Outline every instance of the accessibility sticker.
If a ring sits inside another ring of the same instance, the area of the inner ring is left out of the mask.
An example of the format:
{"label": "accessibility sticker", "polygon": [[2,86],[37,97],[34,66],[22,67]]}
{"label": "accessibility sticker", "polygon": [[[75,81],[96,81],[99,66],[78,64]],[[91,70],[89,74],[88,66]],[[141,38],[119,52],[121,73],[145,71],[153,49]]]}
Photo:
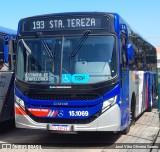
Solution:
{"label": "accessibility sticker", "polygon": [[75,83],[87,83],[89,80],[89,74],[73,74],[72,77],[72,82]]}
{"label": "accessibility sticker", "polygon": [[68,74],[62,74],[62,83],[87,83],[89,80],[89,74],[72,74],[74,75]]}
{"label": "accessibility sticker", "polygon": [[71,83],[72,78],[71,74],[62,74],[62,83]]}

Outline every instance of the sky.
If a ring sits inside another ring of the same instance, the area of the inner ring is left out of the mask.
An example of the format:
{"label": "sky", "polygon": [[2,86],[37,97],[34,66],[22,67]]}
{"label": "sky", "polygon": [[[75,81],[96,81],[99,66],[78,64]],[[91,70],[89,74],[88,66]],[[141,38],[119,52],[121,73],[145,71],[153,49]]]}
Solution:
{"label": "sky", "polygon": [[26,1],[20,0],[1,0],[0,7],[0,26],[17,30],[19,20],[26,17],[38,15],[54,13],[69,12],[96,12],[94,11],[101,12],[113,12],[120,14],[123,19],[125,19],[128,24],[132,27],[144,38],[156,47],[160,45],[160,0],[124,0],[24,0]]}

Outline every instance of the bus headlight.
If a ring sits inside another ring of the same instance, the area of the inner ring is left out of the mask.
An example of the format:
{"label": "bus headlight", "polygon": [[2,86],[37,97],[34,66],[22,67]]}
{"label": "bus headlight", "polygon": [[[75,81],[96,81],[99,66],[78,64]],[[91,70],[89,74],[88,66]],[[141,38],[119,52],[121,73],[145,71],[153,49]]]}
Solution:
{"label": "bus headlight", "polygon": [[24,109],[25,108],[24,101],[22,99],[15,95],[15,97],[16,103]]}
{"label": "bus headlight", "polygon": [[117,97],[117,95],[115,96],[114,97],[107,100],[103,102],[102,111],[102,113],[108,109],[109,108],[116,103]]}

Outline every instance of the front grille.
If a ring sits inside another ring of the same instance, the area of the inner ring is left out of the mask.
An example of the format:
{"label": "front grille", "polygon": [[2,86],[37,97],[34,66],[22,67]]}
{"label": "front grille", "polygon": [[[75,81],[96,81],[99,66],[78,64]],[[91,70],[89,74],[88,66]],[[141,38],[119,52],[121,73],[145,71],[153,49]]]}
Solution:
{"label": "front grille", "polygon": [[[31,99],[38,100],[78,100],[76,101],[81,100],[86,101],[86,100],[88,101],[93,100],[99,98],[99,96],[95,94],[88,94],[90,95],[86,94],[36,94],[28,93],[26,96]],[[98,112],[92,116],[88,118],[84,119],[73,119],[57,118],[47,118],[37,117],[32,114],[26,109],[27,114],[35,121],[41,123],[49,123],[66,124],[87,124],[93,121],[98,117],[99,117],[100,113],[101,112]],[[42,104],[41,107],[43,106]],[[68,109],[68,106],[67,107]]]}
{"label": "front grille", "polygon": [[90,95],[86,94],[36,94],[28,93],[27,96],[28,98],[36,100],[93,100],[99,98],[99,96],[94,94],[88,94]]}

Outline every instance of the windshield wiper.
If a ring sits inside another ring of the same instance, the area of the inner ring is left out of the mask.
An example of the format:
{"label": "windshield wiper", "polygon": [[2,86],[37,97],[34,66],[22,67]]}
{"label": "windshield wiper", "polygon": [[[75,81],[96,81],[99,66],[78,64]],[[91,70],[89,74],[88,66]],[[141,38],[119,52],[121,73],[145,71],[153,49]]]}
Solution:
{"label": "windshield wiper", "polygon": [[27,54],[34,58],[34,60],[38,63],[39,63],[37,59],[32,55],[32,51],[29,47],[22,38],[21,40],[26,50]]}
{"label": "windshield wiper", "polygon": [[[38,37],[40,38],[45,49],[49,57],[53,59],[54,62],[55,59],[55,55],[53,55],[48,45],[45,41],[41,32],[37,32]],[[55,54],[55,53],[54,52],[54,54]]]}
{"label": "windshield wiper", "polygon": [[72,53],[71,51],[70,58],[71,58],[75,56],[83,45],[86,40],[88,37],[88,36],[91,32],[92,31],[89,30],[85,31],[85,32],[82,36],[78,42],[78,43],[73,51]]}
{"label": "windshield wiper", "polygon": [[21,40],[24,46],[27,51],[28,54],[31,55],[32,55],[31,52],[32,52],[30,48],[28,46],[22,38]]}

